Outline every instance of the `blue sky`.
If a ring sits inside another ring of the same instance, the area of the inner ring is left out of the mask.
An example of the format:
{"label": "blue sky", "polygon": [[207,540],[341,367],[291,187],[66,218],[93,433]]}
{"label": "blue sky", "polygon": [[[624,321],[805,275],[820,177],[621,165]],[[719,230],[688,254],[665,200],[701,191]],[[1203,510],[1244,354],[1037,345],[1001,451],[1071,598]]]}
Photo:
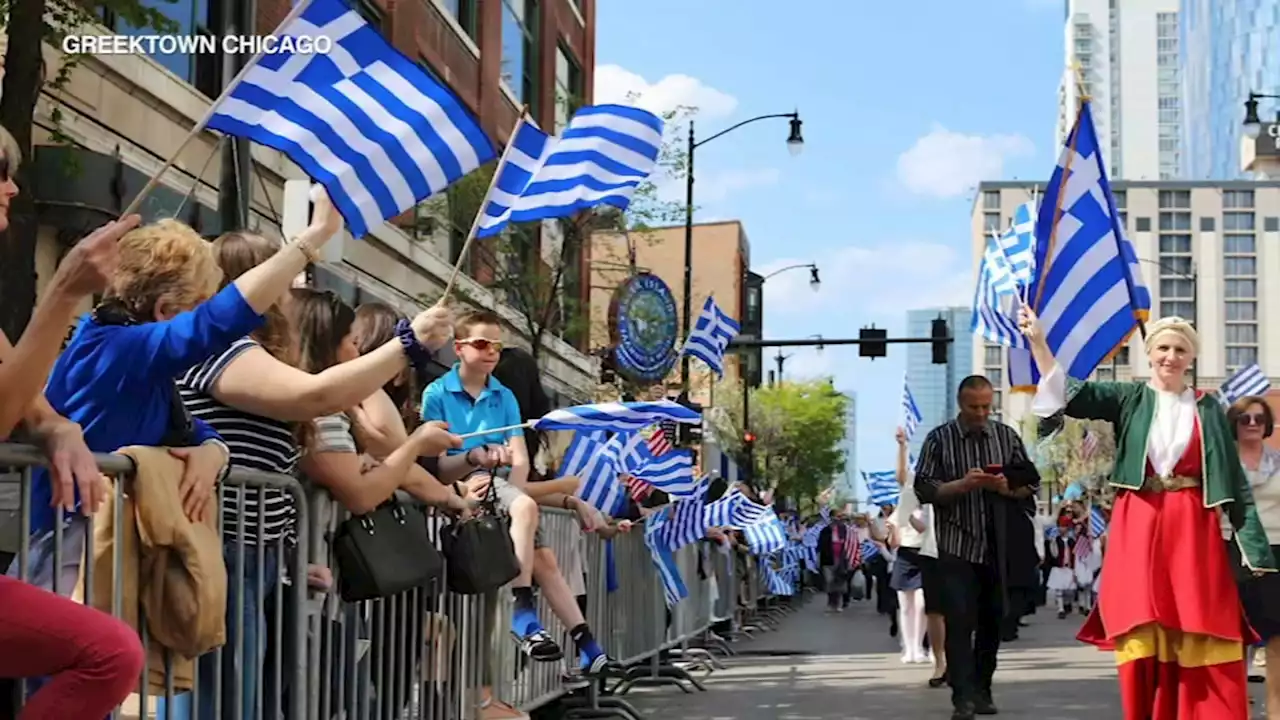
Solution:
{"label": "blue sky", "polygon": [[[629,92],[640,92],[639,104],[661,110],[680,104],[700,107],[696,125],[703,136],[756,115],[800,110],[806,143],[803,155],[791,158],[785,146],[786,120],[766,121],[743,128],[698,149],[698,219],[741,219],[751,242],[753,270],[764,273],[794,263],[817,262],[824,282],[815,294],[802,270],[776,276],[765,285],[765,336],[771,338],[856,337],[859,328],[872,323],[902,336],[907,309],[967,303],[972,294],[969,222],[975,185],[981,180],[1048,178],[1058,151],[1053,145],[1057,86],[1064,69],[1062,0],[923,0],[901,3],[812,0],[794,6],[750,0],[599,0],[598,5],[596,102],[621,100]],[[891,348],[887,361],[859,359],[854,345],[822,351],[795,349],[786,364],[786,377],[834,375],[837,387],[857,391],[859,465],[866,470],[891,468],[906,348]]]}

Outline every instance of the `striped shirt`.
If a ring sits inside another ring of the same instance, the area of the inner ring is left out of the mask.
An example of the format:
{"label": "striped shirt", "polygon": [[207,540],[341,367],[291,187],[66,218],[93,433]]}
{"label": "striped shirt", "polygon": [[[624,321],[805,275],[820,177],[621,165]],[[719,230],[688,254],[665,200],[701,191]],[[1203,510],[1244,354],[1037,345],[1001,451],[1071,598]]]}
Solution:
{"label": "striped shirt", "polygon": [[[225,351],[188,370],[177,382],[183,403],[192,415],[207,422],[228,445],[232,468],[272,473],[293,474],[300,452],[289,423],[252,414],[224,404],[211,395],[211,388],[231,362],[249,349],[261,346],[254,339],[246,337],[235,342]],[[293,539],[295,511],[290,493],[274,488],[251,488],[245,493],[241,485],[228,483],[223,486],[222,514],[224,539],[238,538],[242,495],[245,544],[271,543],[283,537]],[[260,497],[264,514],[261,532],[259,527]]]}
{"label": "striped shirt", "polygon": [[934,505],[936,539],[938,550],[973,563],[994,564],[996,559],[993,509],[991,504],[998,496],[988,490],[976,490],[939,502],[936,497],[940,485],[962,478],[972,469],[981,469],[991,465],[1009,465],[1028,461],[1028,456],[1024,445],[1014,428],[999,422],[989,422],[980,428],[966,429],[957,418],[929,431],[921,449],[916,470],[915,490],[920,503]]}

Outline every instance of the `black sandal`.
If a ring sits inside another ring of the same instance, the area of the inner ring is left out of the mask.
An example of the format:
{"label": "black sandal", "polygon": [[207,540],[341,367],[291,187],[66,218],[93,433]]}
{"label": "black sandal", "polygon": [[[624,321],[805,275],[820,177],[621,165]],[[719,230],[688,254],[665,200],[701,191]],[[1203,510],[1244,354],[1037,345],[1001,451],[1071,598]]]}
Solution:
{"label": "black sandal", "polygon": [[931,677],[928,682],[928,686],[935,689],[943,687],[949,683],[949,671],[944,671],[943,675],[938,677]]}

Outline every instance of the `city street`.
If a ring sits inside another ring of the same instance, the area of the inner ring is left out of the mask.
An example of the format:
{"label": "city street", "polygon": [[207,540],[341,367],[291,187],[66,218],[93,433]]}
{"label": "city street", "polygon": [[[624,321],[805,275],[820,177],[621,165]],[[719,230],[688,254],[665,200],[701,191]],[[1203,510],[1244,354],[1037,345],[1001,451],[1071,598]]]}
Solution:
{"label": "city street", "polygon": [[[742,654],[726,661],[727,669],[715,673],[707,681],[708,692],[689,695],[669,687],[634,690],[628,698],[648,716],[684,720],[766,720],[877,720],[949,718],[949,689],[928,689],[929,667],[901,665],[895,641],[888,636],[886,622],[874,612],[870,603],[858,603],[841,615],[825,616],[821,601],[814,599],[803,609],[784,620],[779,629],[734,645]],[[994,692],[1001,717],[1022,720],[1101,720],[1119,717],[1112,656],[1075,643],[1076,619],[1061,620],[1042,609],[1021,632],[1021,639],[1002,648]],[[1253,697],[1261,704],[1261,685],[1252,685]]]}

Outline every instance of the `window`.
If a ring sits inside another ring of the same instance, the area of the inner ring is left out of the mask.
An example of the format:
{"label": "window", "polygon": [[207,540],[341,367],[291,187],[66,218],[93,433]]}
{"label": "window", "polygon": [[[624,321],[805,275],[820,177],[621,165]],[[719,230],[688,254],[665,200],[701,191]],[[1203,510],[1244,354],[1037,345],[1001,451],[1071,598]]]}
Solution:
{"label": "window", "polygon": [[1257,344],[1258,340],[1258,329],[1256,324],[1230,324],[1225,326],[1226,331],[1225,335],[1227,344]]}
{"label": "window", "polygon": [[1272,216],[1264,217],[1264,232],[1276,232],[1280,231],[1280,218]]}
{"label": "window", "polygon": [[1159,216],[1159,229],[1162,231],[1190,231],[1192,226],[1191,221],[1191,214],[1188,212],[1161,212]]}
{"label": "window", "polygon": [[[1192,298],[1194,291],[1193,283],[1188,279],[1177,277],[1166,277],[1161,277],[1160,284],[1160,295],[1162,298],[1183,299],[1188,299]],[[1162,273],[1166,272],[1162,268]]]}
{"label": "window", "polygon": [[1160,313],[1162,317],[1180,317],[1188,319],[1194,317],[1195,312],[1194,307],[1194,303],[1189,301],[1166,301],[1162,300],[1160,304]]}
{"label": "window", "polygon": [[1164,234],[1159,236],[1159,251],[1162,256],[1166,254],[1191,254],[1191,236],[1184,234]]}
{"label": "window", "polygon": [[1258,355],[1258,348],[1255,346],[1240,346],[1236,347],[1227,347],[1227,358],[1226,362],[1228,371],[1233,372],[1239,368],[1248,366],[1257,363]]}
{"label": "window", "polygon": [[1001,219],[999,213],[984,213],[984,232],[987,233],[994,231],[998,232],[1002,230],[1001,225]]}
{"label": "window", "polygon": [[1200,232],[1213,232],[1215,226],[1214,217],[1200,217]]}
{"label": "window", "polygon": [[1226,306],[1225,318],[1228,322],[1235,321],[1257,321],[1257,303],[1254,301],[1227,301]]}
{"label": "window", "polygon": [[1161,264],[1160,275],[1168,277],[1189,277],[1192,273],[1192,257],[1189,255],[1171,255],[1162,257]]}
{"label": "window", "polygon": [[1119,349],[1115,356],[1116,363],[1123,365],[1128,365],[1130,362],[1130,349],[1127,344]]}
{"label": "window", "polygon": [[1158,196],[1159,207],[1162,209],[1190,209],[1190,190],[1161,190]]}
{"label": "window", "polygon": [[993,367],[1001,367],[1003,364],[1003,346],[989,344],[984,347],[984,366],[988,368]]}
{"label": "window", "polygon": [[1001,206],[1001,199],[999,191],[988,190],[983,192],[983,206],[985,210],[999,210]]}
{"label": "window", "polygon": [[1225,297],[1232,299],[1257,299],[1257,281],[1254,279],[1226,279],[1224,282]]}
{"label": "window", "polygon": [[1123,209],[1127,207],[1127,192],[1123,190],[1113,190],[1113,198],[1117,209]]}
{"label": "window", "polygon": [[477,40],[477,0],[442,0],[445,8],[454,18],[472,40]]}
{"label": "window", "polygon": [[1222,206],[1225,208],[1254,208],[1254,192],[1251,190],[1224,190],[1222,197]]}
{"label": "window", "polygon": [[556,58],[556,134],[566,125],[573,114],[583,101],[582,75],[581,70],[566,48],[558,46]]}
{"label": "window", "polygon": [[503,18],[501,29],[502,48],[501,78],[519,101],[529,106],[532,114],[536,117],[538,113],[536,86],[537,63],[536,40],[537,1],[533,0],[503,0],[502,7]]}
{"label": "window", "polygon": [[994,386],[998,388],[1003,386],[1003,370],[999,367],[989,367],[984,369],[984,374]]}
{"label": "window", "polygon": [[[231,4],[223,0],[138,0],[142,8],[156,11],[173,22],[173,27],[165,29],[165,34],[179,35],[220,36],[215,25],[224,9]],[[223,56],[221,52],[209,53],[175,53],[156,54],[151,58],[210,98],[215,98],[221,93]],[[105,26],[122,35],[156,35],[157,29],[150,27],[137,28],[126,19],[105,7],[99,17]]]}
{"label": "window", "polygon": [[1251,212],[1223,212],[1223,227],[1224,231],[1251,231],[1255,230],[1255,215]]}
{"label": "window", "polygon": [[1256,257],[1233,257],[1229,256],[1224,258],[1224,269],[1223,273],[1225,277],[1246,276],[1256,276]]}
{"label": "window", "polygon": [[1250,254],[1256,252],[1256,236],[1249,234],[1225,234],[1223,240],[1223,250],[1225,254]]}
{"label": "window", "polygon": [[1148,217],[1136,217],[1135,230],[1137,232],[1151,232],[1151,219]]}
{"label": "window", "polygon": [[1115,380],[1115,374],[1112,367],[1105,364],[1100,366],[1096,370],[1096,380],[1103,382],[1110,382]]}

